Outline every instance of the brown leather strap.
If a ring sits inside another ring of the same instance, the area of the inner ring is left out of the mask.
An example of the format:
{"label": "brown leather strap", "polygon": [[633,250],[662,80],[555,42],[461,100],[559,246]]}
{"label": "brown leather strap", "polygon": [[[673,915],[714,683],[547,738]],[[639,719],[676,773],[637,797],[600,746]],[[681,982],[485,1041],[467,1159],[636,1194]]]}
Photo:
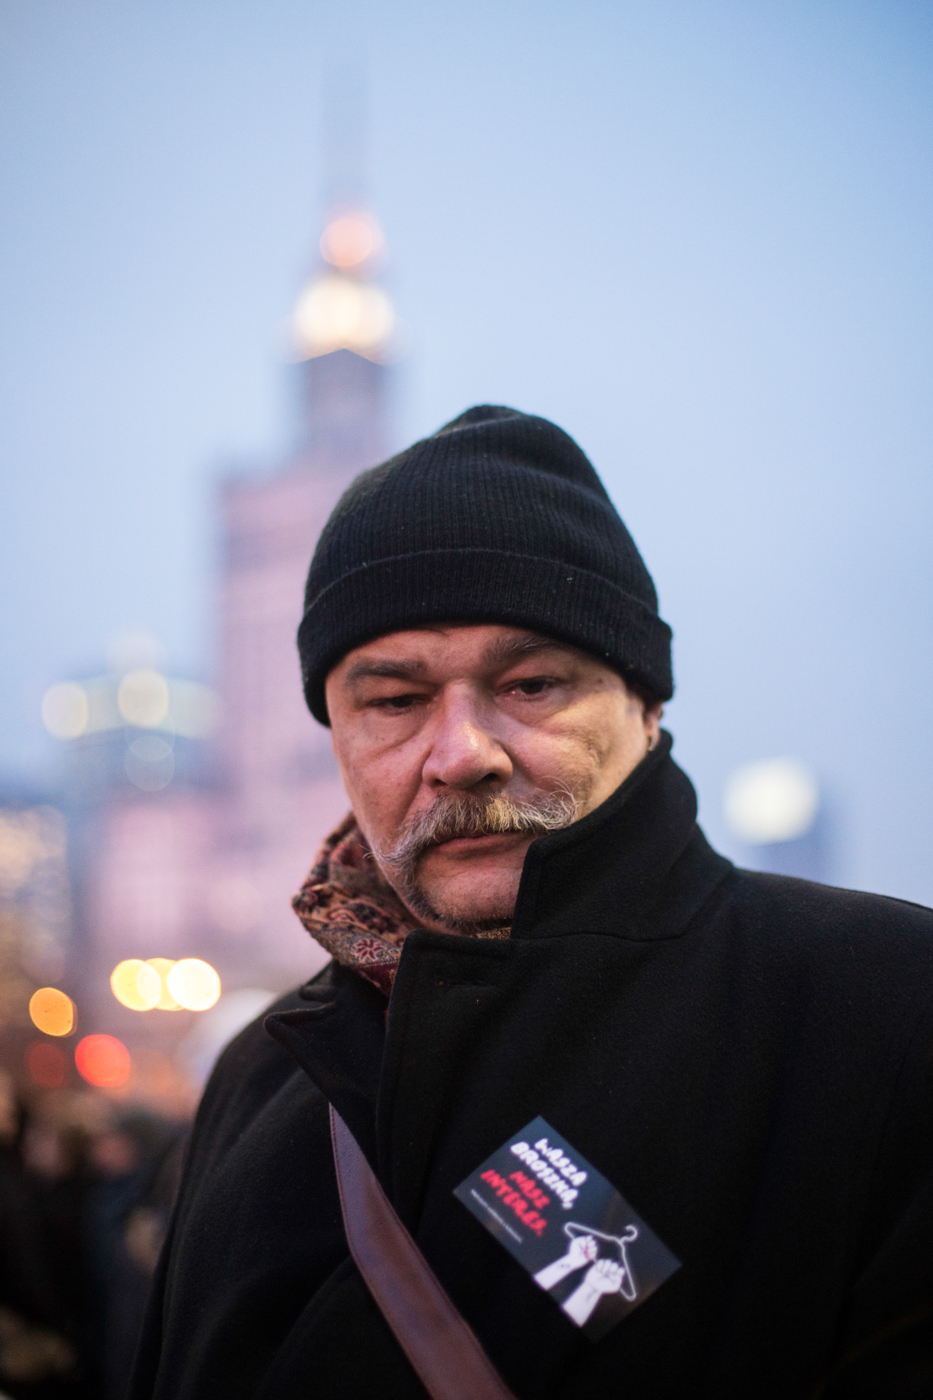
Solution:
{"label": "brown leather strap", "polygon": [[352,1256],[380,1310],[433,1400],[514,1400],[463,1317],[459,1314],[383,1191],[356,1140],[332,1105],[330,1111],[332,1145],[344,1225]]}

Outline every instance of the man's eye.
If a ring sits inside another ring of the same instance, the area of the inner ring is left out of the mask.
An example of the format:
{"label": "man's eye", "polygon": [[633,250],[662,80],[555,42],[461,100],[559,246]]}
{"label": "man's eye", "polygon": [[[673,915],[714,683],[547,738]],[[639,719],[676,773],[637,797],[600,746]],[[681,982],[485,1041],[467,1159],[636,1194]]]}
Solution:
{"label": "man's eye", "polygon": [[522,694],[528,696],[534,696],[542,693],[549,687],[550,683],[548,678],[540,677],[542,678],[531,678],[519,681],[513,684],[512,688]]}
{"label": "man's eye", "polygon": [[383,697],[374,702],[376,707],[394,711],[401,711],[411,708],[421,697],[416,694],[404,694],[395,696]]}

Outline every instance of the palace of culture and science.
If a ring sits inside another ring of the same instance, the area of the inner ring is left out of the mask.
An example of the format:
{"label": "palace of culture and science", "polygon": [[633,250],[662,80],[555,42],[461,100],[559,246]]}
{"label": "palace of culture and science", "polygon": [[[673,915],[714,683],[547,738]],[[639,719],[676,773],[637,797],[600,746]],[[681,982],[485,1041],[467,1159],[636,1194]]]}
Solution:
{"label": "palace of culture and science", "polygon": [[54,685],[43,706],[47,725],[63,742],[66,772],[65,829],[70,856],[70,911],[27,933],[23,959],[27,981],[57,983],[76,1001],[84,1030],[117,1035],[134,1055],[168,1051],[192,1019],[129,1011],[110,994],[110,970],[124,959],[203,959],[218,970],[225,993],[248,987],[281,991],[311,976],[326,958],[299,925],[290,904],[327,833],[348,809],[328,733],[311,718],[304,704],[295,639],[307,570],[316,540],[334,504],[355,475],[387,456],[387,362],[393,339],[393,308],[377,281],[382,243],[380,228],[365,208],[346,207],[333,213],[322,234],[320,268],[301,294],[293,317],[295,394],[300,418],[296,449],[270,473],[226,479],[218,496],[221,571],[217,586],[220,667],[212,687],[163,675],[147,657],[131,657],[102,677]]}

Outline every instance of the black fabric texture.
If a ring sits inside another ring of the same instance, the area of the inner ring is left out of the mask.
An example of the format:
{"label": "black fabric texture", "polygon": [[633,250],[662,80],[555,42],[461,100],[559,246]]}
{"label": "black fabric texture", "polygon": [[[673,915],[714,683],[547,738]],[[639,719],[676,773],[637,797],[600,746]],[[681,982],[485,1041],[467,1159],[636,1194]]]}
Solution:
{"label": "black fabric texture", "polygon": [[648,693],[664,701],[673,694],[669,627],[659,618],[656,591],[645,564],[589,460],[569,436],[549,421],[496,405],[475,407],[391,460],[360,475],[342,496],[321,536],[310,567],[298,640],[306,698],[314,717],[327,724],[324,684],[329,670],[352,648],[389,632],[432,623],[495,623],[529,628],[573,644],[601,658]]}
{"label": "black fabric texture", "polygon": [[[887,1400],[933,1396],[933,912],[900,901],[736,869],[709,848],[697,826],[693,787],[671,758],[668,738],[603,806],[572,827],[537,840],[528,852],[511,940],[481,940],[417,931],[406,940],[391,1002],[335,963],[241,1034],[223,1054],[200,1107],[178,1207],[158,1272],[132,1400],[421,1400],[425,1393],[347,1255],[329,1141],[328,1099],[345,1118],[431,1265],[519,1400]],[[683,1266],[600,1342],[590,1343],[451,1193],[489,1154],[539,1114],[612,1181]]]}

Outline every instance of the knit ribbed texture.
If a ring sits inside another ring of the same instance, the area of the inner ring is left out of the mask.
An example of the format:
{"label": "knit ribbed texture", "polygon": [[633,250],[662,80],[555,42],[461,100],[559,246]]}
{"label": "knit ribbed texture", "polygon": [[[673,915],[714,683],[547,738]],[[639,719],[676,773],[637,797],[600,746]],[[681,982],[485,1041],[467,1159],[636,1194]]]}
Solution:
{"label": "knit ribbed texture", "polygon": [[506,408],[484,406],[473,409],[389,461],[360,475],[344,494],[323,531],[311,564],[298,640],[307,702],[315,717],[327,724],[324,684],[329,670],[351,649],[380,635],[427,623],[497,623],[528,628],[573,644],[609,663],[623,675],[662,700],[672,695],[669,627],[658,617],[655,587],[635,545],[588,459],[569,436],[550,422]]}

